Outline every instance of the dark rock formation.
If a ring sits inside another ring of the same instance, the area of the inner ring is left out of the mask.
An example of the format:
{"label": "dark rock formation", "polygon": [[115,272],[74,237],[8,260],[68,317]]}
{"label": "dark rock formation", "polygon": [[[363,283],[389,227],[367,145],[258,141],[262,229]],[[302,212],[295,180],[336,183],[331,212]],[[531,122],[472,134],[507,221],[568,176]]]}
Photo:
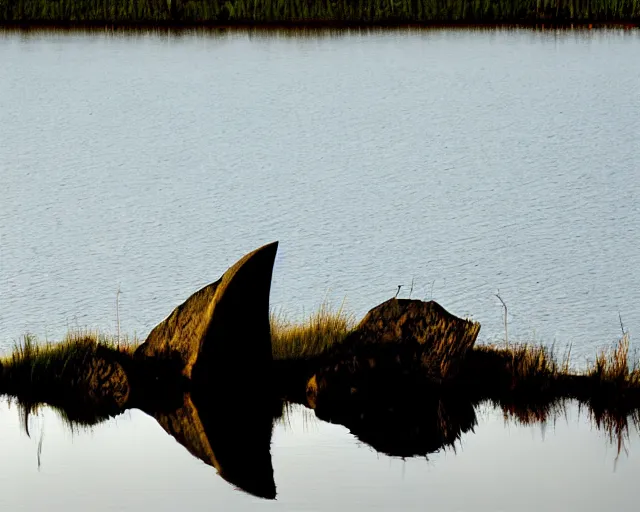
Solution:
{"label": "dark rock formation", "polygon": [[359,350],[367,353],[372,346],[383,347],[390,344],[397,349],[398,354],[397,358],[408,358],[419,364],[434,377],[445,378],[454,378],[466,354],[474,345],[480,329],[480,324],[469,320],[461,319],[451,314],[434,301],[427,302],[393,298],[370,310],[360,323],[356,330],[345,343],[345,347],[352,352]]}
{"label": "dark rock formation", "polygon": [[430,349],[444,343],[450,346],[462,346],[467,348],[474,343],[480,328],[479,324],[471,321],[458,318],[447,311],[435,301],[424,302],[419,300],[399,299],[393,298],[375,307],[368,312],[358,326],[357,342],[393,343],[414,341]]}
{"label": "dark rock formation", "polygon": [[308,382],[306,392],[308,404],[313,407],[321,401],[346,404],[352,401],[352,395],[357,393],[363,396],[381,395],[383,390],[389,398],[403,391],[392,389],[391,383],[406,388],[425,385],[425,380],[435,385],[454,380],[463,364],[467,353],[473,347],[480,328],[478,323],[456,317],[434,302],[392,299],[370,310],[353,333],[321,362]]}
{"label": "dark rock formation", "polygon": [[270,392],[272,357],[269,310],[269,299],[272,271],[278,245],[275,241],[245,256],[225,272],[218,281],[203,288],[190,297],[153,330],[134,355],[137,372],[136,383],[138,391],[131,403],[154,416],[161,426],[193,455],[216,469],[223,478],[247,492],[263,498],[275,498],[276,492],[270,453],[274,398]]}
{"label": "dark rock formation", "polygon": [[272,359],[269,316],[269,299],[272,271],[278,243],[274,242],[249,253],[228,269],[220,279],[195,293],[173,311],[163,322],[153,329],[144,344],[136,350],[135,358],[140,361],[174,361],[181,375],[209,389],[220,384],[240,392],[240,388],[249,389],[269,371]]}

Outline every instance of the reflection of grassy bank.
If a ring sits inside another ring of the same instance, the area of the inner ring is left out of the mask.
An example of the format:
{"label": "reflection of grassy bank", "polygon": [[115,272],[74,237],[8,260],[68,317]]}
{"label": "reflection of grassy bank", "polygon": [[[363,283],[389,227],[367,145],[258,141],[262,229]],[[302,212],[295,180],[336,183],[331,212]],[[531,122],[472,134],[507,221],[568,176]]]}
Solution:
{"label": "reflection of grassy bank", "polygon": [[625,333],[614,348],[597,353],[594,361],[587,364],[581,370],[571,371],[568,355],[561,359],[545,347],[522,346],[505,348],[489,347],[476,347],[469,356],[468,370],[461,385],[469,391],[474,402],[489,401],[503,409],[506,418],[513,418],[519,423],[539,423],[555,418],[567,400],[574,400],[587,409],[594,424],[600,429],[605,430],[611,439],[617,441],[619,450],[628,432],[628,421],[640,426],[640,369],[635,361],[630,368],[628,360],[629,338]]}
{"label": "reflection of grassy bank", "polygon": [[514,0],[509,2],[468,0],[451,0],[444,2],[436,0],[348,0],[340,2],[316,0],[176,0],[169,2],[159,2],[151,0],[109,0],[102,2],[83,0],[0,0],[0,22],[27,23],[105,23],[162,25],[167,24],[215,25],[244,24],[276,24],[307,23],[321,25],[349,24],[354,25],[413,23],[486,23],[567,22],[604,22],[640,20],[640,6],[636,0],[561,0]]}

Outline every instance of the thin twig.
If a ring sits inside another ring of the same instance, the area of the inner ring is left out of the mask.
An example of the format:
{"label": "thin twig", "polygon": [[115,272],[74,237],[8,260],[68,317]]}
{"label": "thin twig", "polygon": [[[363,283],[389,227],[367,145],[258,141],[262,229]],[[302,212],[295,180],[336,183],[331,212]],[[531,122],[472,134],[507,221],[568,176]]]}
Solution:
{"label": "thin twig", "polygon": [[116,296],[116,304],[117,326],[117,341],[118,349],[120,346],[120,328],[119,307],[119,297],[121,292],[120,285],[118,285],[118,288]]}
{"label": "thin twig", "polygon": [[508,324],[507,317],[508,311],[507,306],[503,299],[501,297],[498,289],[498,291],[495,295],[500,301],[502,303],[504,310],[504,314],[505,336],[505,342],[507,347],[509,346],[508,337]]}

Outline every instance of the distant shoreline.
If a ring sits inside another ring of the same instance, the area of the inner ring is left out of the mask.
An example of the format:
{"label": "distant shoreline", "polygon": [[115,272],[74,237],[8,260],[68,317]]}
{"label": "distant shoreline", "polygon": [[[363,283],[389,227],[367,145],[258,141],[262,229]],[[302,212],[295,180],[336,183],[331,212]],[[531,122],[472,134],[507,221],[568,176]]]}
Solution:
{"label": "distant shoreline", "polygon": [[640,19],[627,21],[593,21],[545,20],[502,22],[446,22],[423,22],[417,23],[395,22],[348,22],[333,20],[329,21],[285,22],[252,22],[218,23],[214,22],[132,21],[119,20],[114,22],[105,20],[75,21],[58,20],[54,21],[26,21],[12,22],[0,19],[0,30],[31,31],[52,30],[120,31],[155,30],[177,31],[204,30],[221,32],[236,30],[258,31],[299,30],[320,31],[329,30],[433,30],[440,29],[463,30],[510,30],[525,29],[537,31],[556,30],[592,30],[613,29],[634,30],[640,28]]}
{"label": "distant shoreline", "polygon": [[614,26],[633,28],[640,26],[640,2],[635,0],[491,0],[191,0],[12,0],[0,0],[0,26],[12,27],[146,28],[150,27],[169,28],[341,28],[377,27],[434,28],[454,27],[471,28],[490,28],[511,26],[545,28],[597,27]]}

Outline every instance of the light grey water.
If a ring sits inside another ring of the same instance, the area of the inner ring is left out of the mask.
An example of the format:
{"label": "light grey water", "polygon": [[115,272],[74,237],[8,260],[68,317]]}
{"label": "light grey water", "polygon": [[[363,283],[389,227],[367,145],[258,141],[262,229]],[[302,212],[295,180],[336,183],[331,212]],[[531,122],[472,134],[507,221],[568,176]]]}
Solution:
{"label": "light grey water", "polygon": [[620,333],[618,313],[631,333],[640,331],[640,179],[640,35],[633,31],[534,32],[523,30],[481,31],[435,31],[294,35],[229,32],[217,37],[208,35],[2,34],[0,43],[0,348],[8,348],[26,331],[51,339],[60,338],[70,326],[115,331],[118,286],[122,331],[143,336],[194,290],[215,279],[241,255],[268,241],[281,240],[272,289],[272,304],[299,318],[327,298],[360,315],[397,291],[406,297],[414,279],[413,298],[434,298],[456,315],[471,315],[482,323],[481,340],[503,338],[502,308],[494,295],[498,289],[508,305],[511,339],[572,343],[576,356],[592,355],[596,347],[614,341]]}
{"label": "light grey water", "polygon": [[[485,407],[474,433],[465,434],[455,448],[422,458],[400,459],[378,454],[368,446],[357,443],[344,427],[321,422],[300,406],[294,408],[286,421],[275,425],[271,447],[274,475],[278,490],[277,501],[263,501],[235,489],[166,434],[154,419],[135,409],[93,429],[72,434],[54,412],[45,408],[30,420],[31,439],[26,436],[15,406],[8,408],[5,401],[0,402],[0,447],[4,464],[0,465],[0,503],[4,510],[65,512],[104,511],[245,510],[328,511],[425,511],[566,511],[638,510],[636,489],[640,471],[637,430],[628,440],[620,456],[605,434],[593,428],[585,414],[570,406],[564,415],[542,426],[525,427],[505,422],[499,412]],[[38,467],[38,448],[41,438],[40,463]]]}

